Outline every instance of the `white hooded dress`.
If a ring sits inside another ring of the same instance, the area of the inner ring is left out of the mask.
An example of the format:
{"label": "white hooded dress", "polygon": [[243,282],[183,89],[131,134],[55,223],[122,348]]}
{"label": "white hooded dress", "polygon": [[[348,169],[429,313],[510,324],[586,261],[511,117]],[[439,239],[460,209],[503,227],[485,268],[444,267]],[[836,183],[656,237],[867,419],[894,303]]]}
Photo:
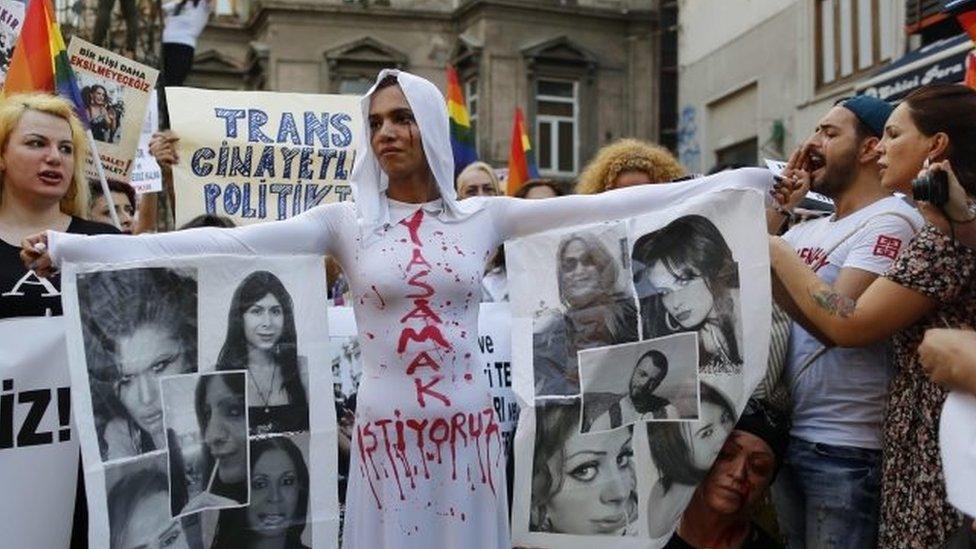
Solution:
{"label": "white hooded dress", "polygon": [[[442,197],[426,204],[400,203],[386,198],[387,181],[365,135],[352,175],[356,202],[321,205],[288,220],[231,229],[200,229],[155,235],[87,237],[50,232],[49,245],[53,260],[114,262],[199,254],[331,254],[337,259],[348,277],[362,349],[363,375],[359,389],[343,537],[343,547],[369,549],[392,548],[510,548],[503,446],[492,407],[492,399],[479,362],[477,335],[482,273],[489,255],[505,240],[545,230],[642,214],[708,191],[735,188],[765,191],[773,184],[769,171],[757,169],[738,170],[676,184],[638,186],[595,195],[526,200],[504,197],[474,198],[458,202],[453,187],[453,164],[445,100],[433,83],[401,71],[382,71],[377,82],[390,73],[397,78],[417,121],[426,156]],[[371,90],[363,99],[364,115],[368,113]]]}

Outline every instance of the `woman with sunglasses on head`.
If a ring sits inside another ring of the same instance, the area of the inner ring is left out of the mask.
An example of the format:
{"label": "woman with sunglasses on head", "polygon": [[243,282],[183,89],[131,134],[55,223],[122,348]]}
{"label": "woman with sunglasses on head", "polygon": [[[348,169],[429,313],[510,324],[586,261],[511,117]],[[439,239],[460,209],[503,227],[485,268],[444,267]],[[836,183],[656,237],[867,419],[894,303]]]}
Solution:
{"label": "woman with sunglasses on head", "polygon": [[[458,202],[453,184],[453,165],[445,98],[431,82],[402,71],[384,69],[362,101],[363,133],[352,176],[355,201],[323,205],[287,220],[232,229],[209,229],[103,240],[50,233],[25,239],[22,257],[42,268],[64,260],[112,261],[196,253],[289,254],[329,254],[336,258],[349,278],[363,349],[364,380],[359,390],[355,436],[364,443],[353,451],[343,539],[348,547],[439,547],[456,545],[457,540],[476,540],[481,547],[509,547],[501,438],[494,419],[491,397],[478,360],[477,329],[481,279],[487,258],[503,241],[545,230],[638,215],[688,197],[723,188],[743,188],[766,192],[773,184],[766,170],[744,170],[672,185],[642,186],[591,196],[571,196],[542,200],[522,200],[505,197],[475,197]],[[438,461],[437,443],[446,418],[469,417],[468,427],[478,438]],[[407,443],[397,447],[397,420],[417,427],[403,430]],[[36,251],[36,243],[47,243],[48,252]],[[381,448],[403,448],[388,454]]]}
{"label": "woman with sunglasses on head", "polygon": [[856,301],[837,293],[819,279],[782,238],[770,237],[770,252],[777,300],[793,317],[828,346],[861,347],[891,338],[894,350],[896,372],[890,387],[883,430],[882,501],[879,547],[938,547],[961,522],[946,498],[938,442],[939,416],[947,391],[926,378],[917,351],[927,328],[968,326],[976,314],[976,251],[959,244],[954,238],[955,228],[973,224],[974,217],[970,203],[976,194],[976,92],[962,85],[936,84],[914,90],[892,113],[878,147],[883,187],[912,196],[914,177],[945,177],[948,202],[940,208],[916,195],[916,203],[929,224],[910,242],[878,241],[874,251],[898,257],[885,276],[874,281]]}

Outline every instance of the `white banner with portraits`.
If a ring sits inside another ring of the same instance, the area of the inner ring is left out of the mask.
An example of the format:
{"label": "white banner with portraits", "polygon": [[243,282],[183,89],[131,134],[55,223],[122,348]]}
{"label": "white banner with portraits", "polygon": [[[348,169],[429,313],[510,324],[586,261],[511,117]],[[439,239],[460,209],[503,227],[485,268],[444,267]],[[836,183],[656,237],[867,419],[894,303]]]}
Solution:
{"label": "white banner with portraits", "polygon": [[261,539],[288,547],[330,548],[336,546],[338,523],[336,472],[336,422],[331,393],[324,265],[320,257],[255,258],[208,256],[111,265],[65,264],[63,286],[69,363],[87,490],[91,546],[113,549],[140,546],[200,549],[211,547],[247,547]]}
{"label": "white banner with portraits", "polygon": [[633,548],[662,547],[670,537],[699,482],[707,472],[766,369],[771,311],[769,262],[762,196],[749,191],[725,190],[703,195],[651,214],[608,223],[575,227],[526,237],[506,244],[512,312],[512,338],[515,393],[523,407],[515,439],[516,469],[512,532],[514,546],[590,548],[596,540],[601,546]]}
{"label": "white banner with portraits", "polygon": [[63,317],[38,317],[0,320],[0,434],[0,530],[3,547],[68,547],[70,542],[78,466],[78,441],[71,417],[71,402]]}

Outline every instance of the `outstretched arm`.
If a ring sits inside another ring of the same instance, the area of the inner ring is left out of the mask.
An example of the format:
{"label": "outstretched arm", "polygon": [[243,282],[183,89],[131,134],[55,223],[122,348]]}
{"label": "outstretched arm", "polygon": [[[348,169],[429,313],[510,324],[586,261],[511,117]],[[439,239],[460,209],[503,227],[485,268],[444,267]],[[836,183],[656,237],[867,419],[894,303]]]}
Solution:
{"label": "outstretched arm", "polygon": [[913,324],[937,308],[937,300],[885,278],[878,278],[855,300],[833,288],[818,277],[796,254],[790,245],[778,237],[770,237],[770,262],[779,282],[805,321],[810,324],[814,332],[831,344],[843,347],[860,347],[876,343]]}
{"label": "outstretched arm", "polygon": [[679,201],[711,191],[729,189],[753,189],[767,194],[774,183],[770,172],[764,169],[748,168],[723,172],[710,176],[676,183],[643,185],[614,190],[595,195],[575,195],[539,200],[525,200],[510,198],[488,199],[496,229],[501,239],[506,240],[557,228],[624,218],[667,208]]}
{"label": "outstretched arm", "polygon": [[[134,236],[118,235],[88,236],[62,233],[51,231],[26,240],[21,254],[27,263],[35,263],[32,268],[44,270],[47,260],[54,268],[65,261],[84,262],[113,262],[134,261],[152,258],[210,254],[258,254],[277,255],[330,253],[338,228],[344,221],[346,211],[352,211],[342,204],[331,204],[314,208],[298,216],[285,220],[230,229],[216,228],[204,228],[165,233]],[[39,248],[37,242],[44,242]]]}

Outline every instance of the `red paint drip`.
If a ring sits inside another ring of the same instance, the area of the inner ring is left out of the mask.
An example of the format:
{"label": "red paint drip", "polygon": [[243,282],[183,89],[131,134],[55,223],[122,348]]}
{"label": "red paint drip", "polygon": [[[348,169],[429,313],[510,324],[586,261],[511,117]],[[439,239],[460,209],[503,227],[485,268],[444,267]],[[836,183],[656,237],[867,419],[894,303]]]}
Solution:
{"label": "red paint drip", "polygon": [[380,301],[380,308],[381,310],[385,308],[385,302],[383,298],[378,291],[375,285],[372,285],[371,288],[376,295],[377,297]]}

